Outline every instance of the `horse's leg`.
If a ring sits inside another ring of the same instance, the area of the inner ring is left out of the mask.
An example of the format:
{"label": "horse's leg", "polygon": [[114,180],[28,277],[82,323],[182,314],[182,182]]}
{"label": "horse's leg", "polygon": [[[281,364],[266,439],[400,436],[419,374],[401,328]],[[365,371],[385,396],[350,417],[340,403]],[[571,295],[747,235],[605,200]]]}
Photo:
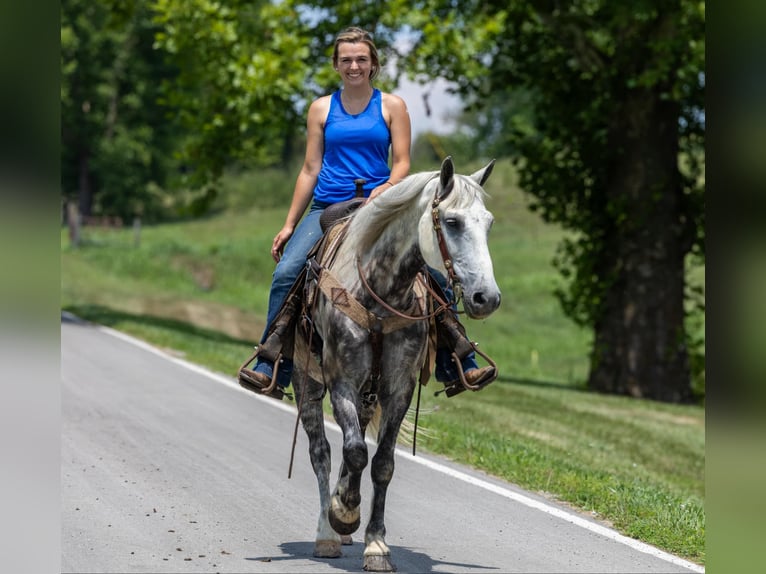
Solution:
{"label": "horse's leg", "polygon": [[[323,391],[321,384],[313,380],[307,385],[301,406],[301,421],[309,440],[309,451],[311,463],[317,479],[320,499],[320,509],[315,542],[314,557],[333,558],[341,556],[341,538],[338,533],[333,530],[328,519],[328,511],[331,503],[330,490],[331,453],[330,446],[325,434],[321,395]],[[303,374],[301,373],[293,378],[297,397],[301,400],[301,394],[303,390],[301,383],[295,383],[298,379],[303,380]]]}
{"label": "horse's leg", "polygon": [[381,398],[382,413],[378,438],[378,446],[371,465],[371,475],[373,486],[373,494],[371,516],[365,532],[364,571],[395,571],[396,569],[390,558],[390,550],[385,541],[386,530],[384,520],[387,489],[394,472],[394,452],[399,431],[412,397],[415,381],[412,384],[396,395]]}
{"label": "horse's leg", "polygon": [[[334,495],[336,495],[340,492],[348,492],[348,482],[349,478],[348,469],[342,460],[341,463],[335,490]],[[372,418],[376,408],[374,406],[362,408],[359,416],[362,435],[365,436],[366,429]],[[349,545],[353,544],[353,540],[351,534],[342,534],[341,539],[343,545]]]}
{"label": "horse's leg", "polygon": [[349,535],[356,531],[360,524],[360,508],[361,496],[360,489],[361,475],[368,462],[368,455],[357,408],[356,391],[349,384],[335,383],[331,395],[331,401],[335,418],[343,433],[343,461],[337,485],[331,500],[328,518],[333,529],[341,535]]}

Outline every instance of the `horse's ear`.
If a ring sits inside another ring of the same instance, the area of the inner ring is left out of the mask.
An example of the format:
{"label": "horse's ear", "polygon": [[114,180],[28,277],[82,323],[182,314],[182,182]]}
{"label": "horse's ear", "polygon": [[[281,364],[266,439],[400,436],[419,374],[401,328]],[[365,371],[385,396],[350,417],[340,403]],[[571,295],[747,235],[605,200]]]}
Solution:
{"label": "horse's ear", "polygon": [[446,197],[452,189],[454,182],[454,167],[451,156],[447,156],[442,162],[440,174],[440,181],[442,192],[439,199]]}
{"label": "horse's ear", "polygon": [[489,177],[493,169],[496,160],[492,159],[487,166],[471,175],[471,178],[475,180],[482,187]]}

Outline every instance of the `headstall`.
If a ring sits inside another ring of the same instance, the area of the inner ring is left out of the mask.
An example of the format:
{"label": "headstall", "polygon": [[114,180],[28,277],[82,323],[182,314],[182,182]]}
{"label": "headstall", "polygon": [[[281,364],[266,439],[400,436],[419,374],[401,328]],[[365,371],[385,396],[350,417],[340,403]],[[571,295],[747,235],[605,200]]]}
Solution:
{"label": "headstall", "polygon": [[454,270],[453,262],[444,237],[440,220],[438,207],[442,200],[450,194],[454,186],[454,181],[451,181],[446,190],[440,196],[438,186],[432,202],[432,224],[435,231],[440,252],[448,277],[448,283],[452,285],[454,296],[454,303],[456,304],[462,296],[462,285]]}

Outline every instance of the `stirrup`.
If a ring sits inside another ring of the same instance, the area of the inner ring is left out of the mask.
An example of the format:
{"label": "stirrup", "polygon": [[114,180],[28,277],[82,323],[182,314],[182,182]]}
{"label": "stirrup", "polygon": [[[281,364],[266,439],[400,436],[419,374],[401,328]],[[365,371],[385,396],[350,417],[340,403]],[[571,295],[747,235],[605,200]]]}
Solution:
{"label": "stirrup", "polygon": [[266,395],[281,400],[285,395],[292,401],[292,395],[284,391],[277,383],[277,379],[279,372],[279,365],[282,359],[282,353],[278,354],[274,363],[274,368],[270,383],[264,387],[260,381],[254,377],[255,371],[246,367],[259,356],[258,347],[255,347],[255,352],[243,363],[238,372],[238,381],[241,387],[256,393]]}
{"label": "stirrup", "polygon": [[484,374],[480,379],[473,383],[468,382],[464,371],[462,367],[462,363],[456,352],[452,352],[452,358],[456,366],[458,373],[458,380],[450,384],[445,384],[445,388],[435,393],[435,397],[442,392],[446,393],[447,397],[452,397],[465,391],[465,390],[478,391],[484,388],[494,381],[498,375],[498,371],[496,363],[487,355],[478,349],[478,345],[473,342],[469,342],[474,352],[482,357],[488,362],[491,369]]}

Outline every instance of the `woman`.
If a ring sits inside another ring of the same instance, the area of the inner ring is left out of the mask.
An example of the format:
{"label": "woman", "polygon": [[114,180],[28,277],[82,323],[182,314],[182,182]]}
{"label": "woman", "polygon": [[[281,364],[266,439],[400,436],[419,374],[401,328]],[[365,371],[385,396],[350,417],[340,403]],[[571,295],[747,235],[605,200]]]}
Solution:
{"label": "woman", "polygon": [[[354,179],[365,179],[364,194],[369,201],[406,177],[410,168],[411,125],[405,102],[398,96],[383,92],[373,87],[373,81],[380,71],[378,53],[370,34],[361,29],[352,27],[340,32],[334,43],[333,64],[342,81],[342,88],[330,95],[318,98],[311,105],[308,112],[305,161],[297,178],[291,204],[284,224],[273,240],[271,254],[277,263],[272,280],[267,317],[267,325],[261,343],[266,340],[270,326],[279,312],[289,291],[305,264],[308,252],[322,234],[318,218],[327,206],[356,197]],[[257,392],[270,385],[274,372],[273,362],[259,356],[253,370],[243,369],[248,388]],[[277,372],[277,386],[271,395],[281,399],[290,381],[292,362],[284,359]],[[462,365],[469,383],[485,377],[485,369],[479,369],[471,355]],[[456,378],[454,367],[437,365],[437,380]],[[310,204],[309,213],[301,220],[302,215]],[[391,168],[387,165],[391,149]]]}

